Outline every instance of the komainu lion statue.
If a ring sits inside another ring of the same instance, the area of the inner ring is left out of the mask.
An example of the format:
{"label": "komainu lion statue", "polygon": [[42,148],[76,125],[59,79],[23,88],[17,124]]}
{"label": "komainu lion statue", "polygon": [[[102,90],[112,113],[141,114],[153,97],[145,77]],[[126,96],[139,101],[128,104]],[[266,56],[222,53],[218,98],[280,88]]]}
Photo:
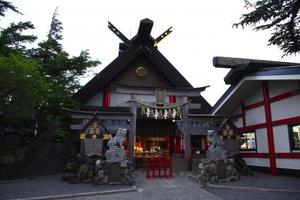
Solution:
{"label": "komainu lion statue", "polygon": [[115,136],[113,138],[111,134],[109,136],[109,140],[107,144],[108,144],[109,148],[110,149],[114,149],[120,147],[120,148],[124,148],[123,144],[126,139],[127,134],[127,130],[122,128],[119,128]]}

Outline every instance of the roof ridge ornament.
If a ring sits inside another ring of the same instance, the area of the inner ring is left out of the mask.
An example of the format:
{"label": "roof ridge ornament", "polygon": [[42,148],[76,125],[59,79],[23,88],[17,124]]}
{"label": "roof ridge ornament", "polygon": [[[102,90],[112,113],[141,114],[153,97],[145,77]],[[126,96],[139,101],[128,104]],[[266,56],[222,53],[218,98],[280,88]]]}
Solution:
{"label": "roof ridge ornament", "polygon": [[[142,20],[141,19],[138,31],[136,36],[132,37],[134,38],[130,40],[118,29],[109,21],[108,22],[108,28],[118,37],[122,40],[127,47],[129,47],[134,40],[138,38],[145,38],[150,37],[148,38],[152,41],[151,44],[152,46],[152,43],[155,48],[159,42],[160,42],[167,36],[172,32],[172,26],[165,31],[161,34],[155,39],[154,40],[151,36],[151,32],[153,25],[153,21],[147,18],[146,18]],[[126,47],[121,47],[124,49],[126,49]]]}
{"label": "roof ridge ornament", "polygon": [[172,26],[169,28],[159,36],[155,39],[154,44],[155,48],[156,47],[158,43],[171,33],[173,30],[172,31]]}
{"label": "roof ridge ornament", "polygon": [[130,42],[130,40],[121,32],[109,21],[108,22],[108,28],[118,37],[128,46],[129,46]]}

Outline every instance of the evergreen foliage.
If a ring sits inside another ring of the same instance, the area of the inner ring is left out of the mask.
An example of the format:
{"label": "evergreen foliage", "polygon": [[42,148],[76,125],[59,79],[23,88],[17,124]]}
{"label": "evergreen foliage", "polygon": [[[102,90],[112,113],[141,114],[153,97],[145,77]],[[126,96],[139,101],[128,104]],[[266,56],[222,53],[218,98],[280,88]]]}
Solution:
{"label": "evergreen foliage", "polygon": [[251,11],[248,13],[241,16],[240,22],[234,24],[235,27],[242,26],[251,26],[255,30],[260,30],[271,29],[272,31],[271,36],[268,41],[270,45],[276,45],[284,52],[284,56],[298,53],[300,50],[300,19],[299,14],[300,4],[300,0],[260,0],[253,3],[249,1],[245,0],[245,7]]}
{"label": "evergreen foliage", "polygon": [[49,104],[47,110],[48,114],[55,114],[59,113],[61,106],[69,107],[73,107],[74,103],[71,97],[76,90],[80,88],[79,78],[86,73],[88,69],[97,65],[101,62],[95,61],[90,58],[88,51],[81,51],[80,55],[71,57],[67,52],[63,50],[62,44],[60,43],[63,38],[62,33],[63,28],[62,23],[58,20],[57,8],[53,15],[49,31],[46,40],[39,43],[39,47],[32,52],[34,52],[32,56],[38,60],[39,64],[39,69],[43,76],[45,76],[47,80],[51,85],[51,94],[49,94]]}
{"label": "evergreen foliage", "polygon": [[[62,111],[62,107],[75,107],[75,103],[72,99],[72,95],[80,86],[79,80],[90,68],[99,65],[100,61],[92,60],[87,50],[83,51],[77,56],[70,56],[68,52],[64,51],[61,42],[63,38],[62,32],[63,28],[62,24],[58,19],[58,13],[56,9],[53,15],[49,31],[46,40],[39,43],[37,48],[28,48],[28,44],[35,42],[37,38],[36,36],[23,34],[23,32],[30,29],[34,29],[34,25],[30,22],[24,22],[12,23],[7,27],[1,28],[0,33],[0,126],[6,126],[8,121],[26,120],[39,121],[47,121],[51,123],[56,123],[59,121],[67,121],[62,119],[67,116]],[[0,0],[0,16],[4,17],[7,10],[11,10],[19,14],[18,9],[9,2]]]}
{"label": "evergreen foliage", "polygon": [[23,55],[17,54],[11,54],[7,56],[0,56],[0,73],[2,78],[0,78],[0,109],[5,117],[11,119],[17,118],[18,119],[33,119],[35,114],[36,109],[46,103],[47,99],[47,93],[49,85],[47,83],[43,78],[37,68],[37,64],[34,60],[25,58]]}
{"label": "evergreen foliage", "polygon": [[18,9],[18,8],[13,5],[12,4],[12,3],[8,1],[0,0],[0,16],[4,17],[5,16],[5,12],[8,10],[11,10],[19,14],[21,14]]}

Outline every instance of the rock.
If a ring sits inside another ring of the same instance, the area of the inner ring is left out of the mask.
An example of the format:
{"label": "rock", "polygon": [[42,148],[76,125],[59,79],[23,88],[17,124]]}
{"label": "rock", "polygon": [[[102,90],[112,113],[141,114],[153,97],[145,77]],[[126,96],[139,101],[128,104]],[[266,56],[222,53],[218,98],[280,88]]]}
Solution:
{"label": "rock", "polygon": [[79,178],[78,176],[73,174],[74,175],[66,175],[62,177],[62,181],[63,180],[71,184],[76,184],[80,183]]}
{"label": "rock", "polygon": [[75,173],[79,170],[80,164],[79,162],[70,162],[66,164],[64,168],[64,171],[70,173]]}
{"label": "rock", "polygon": [[93,165],[86,163],[85,163],[81,165],[79,169],[79,177],[80,181],[85,182],[86,180],[89,181],[92,179],[93,179],[94,174],[94,170]]}

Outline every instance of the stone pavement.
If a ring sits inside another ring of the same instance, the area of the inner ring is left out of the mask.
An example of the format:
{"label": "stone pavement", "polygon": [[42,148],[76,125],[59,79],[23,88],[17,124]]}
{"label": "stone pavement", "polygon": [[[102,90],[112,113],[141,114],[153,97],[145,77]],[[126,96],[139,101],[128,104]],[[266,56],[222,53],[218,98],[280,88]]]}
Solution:
{"label": "stone pavement", "polygon": [[121,193],[106,195],[99,195],[83,197],[73,198],[75,197],[69,199],[82,200],[126,200],[130,199],[139,200],[200,200],[198,199],[206,200],[219,200],[219,198],[202,189],[199,185],[188,178],[181,176],[176,176],[172,178],[168,179],[153,179],[149,180],[145,178],[145,172],[139,171],[137,173],[137,187],[138,191],[136,192]]}
{"label": "stone pavement", "polygon": [[0,200],[13,199],[19,199],[23,198],[32,199],[53,199],[57,196],[63,196],[85,194],[99,194],[108,193],[112,191],[137,191],[130,186],[114,185],[110,185],[96,186],[88,183],[84,184],[70,184],[66,182],[61,180],[62,174],[58,174],[59,175],[38,176],[31,179],[24,179],[4,181],[0,181]]}
{"label": "stone pavement", "polygon": [[255,172],[255,176],[242,176],[241,180],[233,182],[221,182],[209,185],[206,187],[204,189],[224,200],[300,200],[300,177],[275,176],[271,176],[270,174],[262,173]]}

